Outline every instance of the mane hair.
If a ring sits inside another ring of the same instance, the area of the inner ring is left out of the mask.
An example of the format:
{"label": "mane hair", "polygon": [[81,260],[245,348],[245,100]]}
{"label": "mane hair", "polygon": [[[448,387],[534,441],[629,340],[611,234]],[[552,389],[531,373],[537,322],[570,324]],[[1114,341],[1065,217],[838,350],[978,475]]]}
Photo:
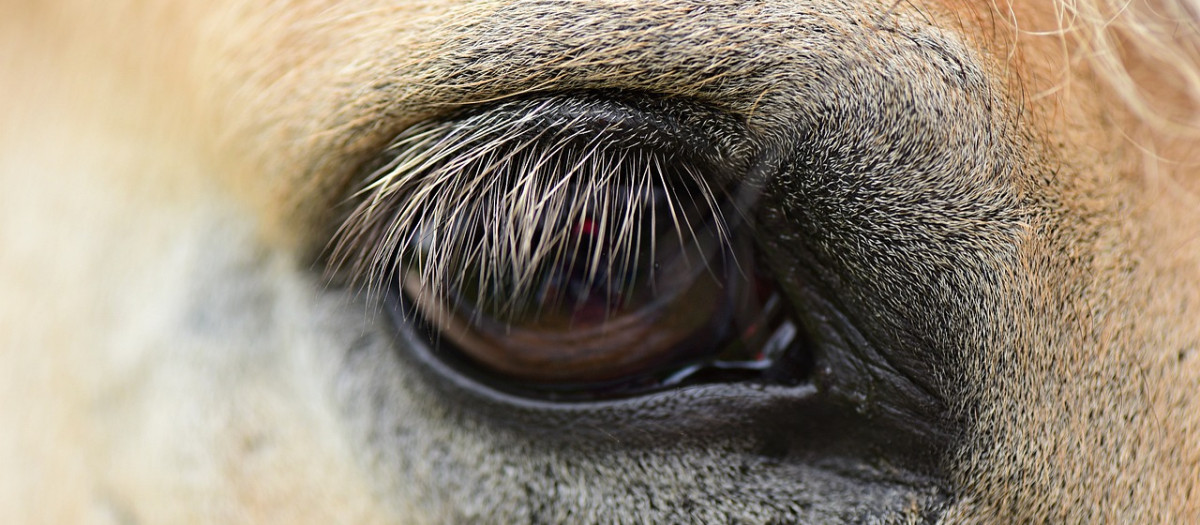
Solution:
{"label": "mane hair", "polygon": [[[1200,3],[1195,0],[1057,0],[1055,7],[1057,33],[1063,40],[1070,64],[1085,64],[1138,119],[1161,135],[1200,137]],[[1024,28],[1017,26],[1018,39]]]}

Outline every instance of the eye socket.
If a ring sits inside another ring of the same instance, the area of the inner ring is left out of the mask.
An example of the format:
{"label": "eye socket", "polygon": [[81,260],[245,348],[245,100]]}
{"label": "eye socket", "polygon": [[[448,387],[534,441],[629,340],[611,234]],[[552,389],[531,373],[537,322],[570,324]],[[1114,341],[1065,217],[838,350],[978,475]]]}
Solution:
{"label": "eye socket", "polygon": [[633,99],[591,93],[541,97],[473,110],[440,122],[415,126],[400,135],[391,150],[394,156],[373,174],[362,204],[350,215],[339,234],[334,261],[347,264],[377,292],[397,294],[408,318],[421,324],[440,352],[483,382],[523,394],[563,399],[623,396],[692,382],[758,379],[793,380],[805,373],[810,352],[778,289],[756,261],[752,220],[755,192],[743,179],[749,154],[739,125],[715,110],[676,101]]}

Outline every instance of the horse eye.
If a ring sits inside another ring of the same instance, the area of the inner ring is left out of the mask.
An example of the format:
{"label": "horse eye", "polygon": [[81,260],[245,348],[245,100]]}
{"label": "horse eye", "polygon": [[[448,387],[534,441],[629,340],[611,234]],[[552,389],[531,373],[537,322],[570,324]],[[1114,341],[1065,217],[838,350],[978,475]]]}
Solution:
{"label": "horse eye", "polygon": [[591,399],[624,396],[701,381],[793,381],[804,374],[811,351],[769,271],[756,260],[753,223],[755,192],[745,177],[749,155],[738,124],[712,109],[678,102],[584,93],[527,99],[469,111],[438,122],[418,125],[399,135],[386,162],[372,174],[363,202],[344,224],[336,261],[350,263],[378,291],[390,296],[400,322],[418,324],[441,356],[481,382],[522,395],[560,399]]}
{"label": "horse eye", "polygon": [[[584,209],[574,217],[549,218],[532,235],[535,262],[519,273],[510,268],[485,268],[486,260],[476,261],[439,293],[419,269],[423,264],[407,264],[400,281],[403,294],[442,339],[479,364],[513,380],[560,392],[607,390],[671,385],[705,368],[748,371],[765,369],[795,341],[795,327],[784,311],[780,296],[754,266],[752,251],[743,242],[740,250],[728,246],[714,217],[705,217],[695,202],[672,204],[666,191],[655,188],[613,188],[617,194],[605,209]],[[650,210],[619,236],[604,231],[605,225],[621,216],[640,216],[639,205]],[[413,260],[436,265],[436,250],[414,238]],[[580,188],[566,190],[570,201],[586,201]],[[679,235],[678,227],[692,225],[686,236]],[[471,245],[489,244],[476,236]],[[680,224],[670,215],[673,207]]]}

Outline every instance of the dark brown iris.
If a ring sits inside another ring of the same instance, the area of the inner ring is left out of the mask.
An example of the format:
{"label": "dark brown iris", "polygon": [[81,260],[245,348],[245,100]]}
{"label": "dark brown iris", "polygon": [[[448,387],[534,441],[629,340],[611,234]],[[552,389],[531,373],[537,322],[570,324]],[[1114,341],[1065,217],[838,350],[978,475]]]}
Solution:
{"label": "dark brown iris", "polygon": [[[761,369],[789,343],[795,331],[781,311],[780,298],[756,270],[751,243],[731,237],[706,205],[695,204],[689,209],[674,209],[665,205],[651,207],[662,216],[643,221],[637,231],[624,231],[637,239],[606,238],[603,222],[623,209],[608,210],[608,218],[592,212],[567,220],[549,221],[537,238],[556,251],[519,283],[497,279],[460,279],[447,295],[432,293],[418,271],[409,271],[402,283],[407,296],[443,340],[486,369],[513,380],[554,386],[609,383],[627,378],[653,376],[660,382],[710,365],[732,364]],[[462,275],[497,275],[468,268]]]}

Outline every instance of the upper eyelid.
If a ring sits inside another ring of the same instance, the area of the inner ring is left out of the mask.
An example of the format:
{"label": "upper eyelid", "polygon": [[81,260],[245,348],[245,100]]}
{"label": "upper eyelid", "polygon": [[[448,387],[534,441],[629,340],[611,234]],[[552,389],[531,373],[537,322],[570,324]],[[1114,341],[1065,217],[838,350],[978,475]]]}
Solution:
{"label": "upper eyelid", "polygon": [[[893,37],[916,49],[933,47],[956,58],[968,72],[980,70],[964,46],[920,17],[896,10],[879,19],[813,11],[790,23],[791,31],[780,34],[769,21],[773,15],[732,4],[707,4],[699,11],[678,12],[693,3],[639,4],[636,9],[618,9],[607,3],[580,2],[556,5],[555,9],[579,10],[579,16],[557,11],[554,19],[590,24],[587,31],[533,23],[548,5],[531,2],[509,6],[499,15],[483,4],[469,5],[424,20],[398,10],[396,14],[414,20],[401,36],[381,30],[400,22],[371,17],[378,28],[362,27],[369,19],[348,18],[344,25],[306,29],[334,38],[348,38],[361,44],[314,55],[315,61],[296,65],[294,74],[325,90],[302,94],[276,90],[273,99],[312,100],[320,105],[291,104],[259,110],[264,120],[252,134],[234,134],[252,145],[262,137],[289,137],[284,146],[258,146],[271,173],[288,174],[267,180],[263,196],[276,202],[267,208],[289,215],[274,222],[303,236],[326,229],[311,224],[313,219],[334,220],[328,213],[342,196],[333,189],[348,187],[361,174],[353,168],[370,160],[401,130],[420,121],[450,114],[463,107],[534,91],[550,92],[568,89],[622,89],[689,98],[712,103],[758,127],[773,128],[787,123],[776,120],[785,104],[805,101],[791,98],[804,90],[795,79],[778,77],[782,66],[815,48],[805,41],[830,35],[860,43],[834,50],[828,65],[836,69],[838,54],[855,53],[855,46],[897,47],[879,39],[879,23],[919,40]],[[629,46],[608,46],[605,34],[623,28],[635,35]],[[810,82],[823,83],[821,70],[803,66]],[[388,52],[402,42],[408,53]],[[681,16],[689,17],[690,24],[677,24]],[[286,81],[272,87],[287,90]],[[930,53],[917,60],[929,63]],[[337,60],[337,67],[322,60]]]}
{"label": "upper eyelid", "polygon": [[[812,118],[816,117],[821,119],[834,118],[839,119],[832,122],[836,126],[843,126],[848,123],[863,129],[878,125],[884,127],[891,126],[895,127],[897,123],[881,122],[870,122],[855,120],[852,114],[848,115],[836,113],[821,115],[820,112],[829,111],[827,103],[842,105],[850,111],[861,111],[862,104],[870,104],[862,97],[874,94],[870,92],[859,93],[831,90],[834,99],[830,101],[812,100],[799,100],[800,107],[786,108],[793,112],[792,118],[809,126],[813,126]],[[973,112],[955,123],[957,127],[967,129],[972,125],[981,126],[985,128],[989,125],[985,115],[981,121],[980,117],[990,111],[992,102],[988,90],[981,90],[977,92],[969,92],[960,97],[951,97],[945,100],[956,100],[964,112]],[[770,118],[774,121],[746,122],[746,127],[761,128],[755,131],[759,136],[766,136],[769,142],[770,136],[780,133],[789,134],[801,133],[799,140],[810,140],[802,135],[807,131],[802,127],[793,129],[796,123],[786,120],[780,121],[774,120],[785,113],[772,113]],[[939,90],[959,90],[965,87],[954,84],[941,84],[936,82],[932,84],[915,84],[925,89],[930,89],[934,91],[933,95]],[[947,133],[949,128],[938,130],[939,122],[928,122],[920,125],[932,125],[936,133]],[[845,139],[854,140],[854,135],[834,135],[839,142]],[[888,118],[908,119],[913,117],[906,115],[894,115]],[[814,132],[827,134],[832,131],[813,128]],[[850,77],[843,79],[851,81],[855,80],[854,71],[849,71]],[[880,89],[892,89],[884,85],[875,85]],[[759,100],[754,103],[767,105],[767,101]],[[494,122],[490,124],[508,125],[503,122]],[[902,49],[895,52],[902,54],[908,52]],[[911,93],[902,93],[903,96],[915,96]],[[345,252],[339,248],[344,260]],[[778,131],[771,130],[777,127],[783,127]],[[913,103],[923,103],[914,98]],[[958,62],[956,66],[960,66],[966,62]],[[845,147],[846,143],[841,143],[838,147]],[[741,140],[745,145],[751,141]],[[928,98],[940,99],[936,95]],[[737,112],[731,112],[731,116],[736,116]],[[945,109],[955,111],[954,107]],[[898,89],[905,89],[902,84]],[[889,83],[896,79],[888,79]],[[805,109],[804,105],[812,106]],[[718,106],[724,108],[727,104]],[[920,111],[915,114],[920,117]],[[771,103],[778,104],[779,100]],[[344,235],[341,242],[345,242]],[[910,43],[915,41],[908,39]],[[973,96],[976,100],[970,100]],[[836,128],[832,132],[836,134]]]}

